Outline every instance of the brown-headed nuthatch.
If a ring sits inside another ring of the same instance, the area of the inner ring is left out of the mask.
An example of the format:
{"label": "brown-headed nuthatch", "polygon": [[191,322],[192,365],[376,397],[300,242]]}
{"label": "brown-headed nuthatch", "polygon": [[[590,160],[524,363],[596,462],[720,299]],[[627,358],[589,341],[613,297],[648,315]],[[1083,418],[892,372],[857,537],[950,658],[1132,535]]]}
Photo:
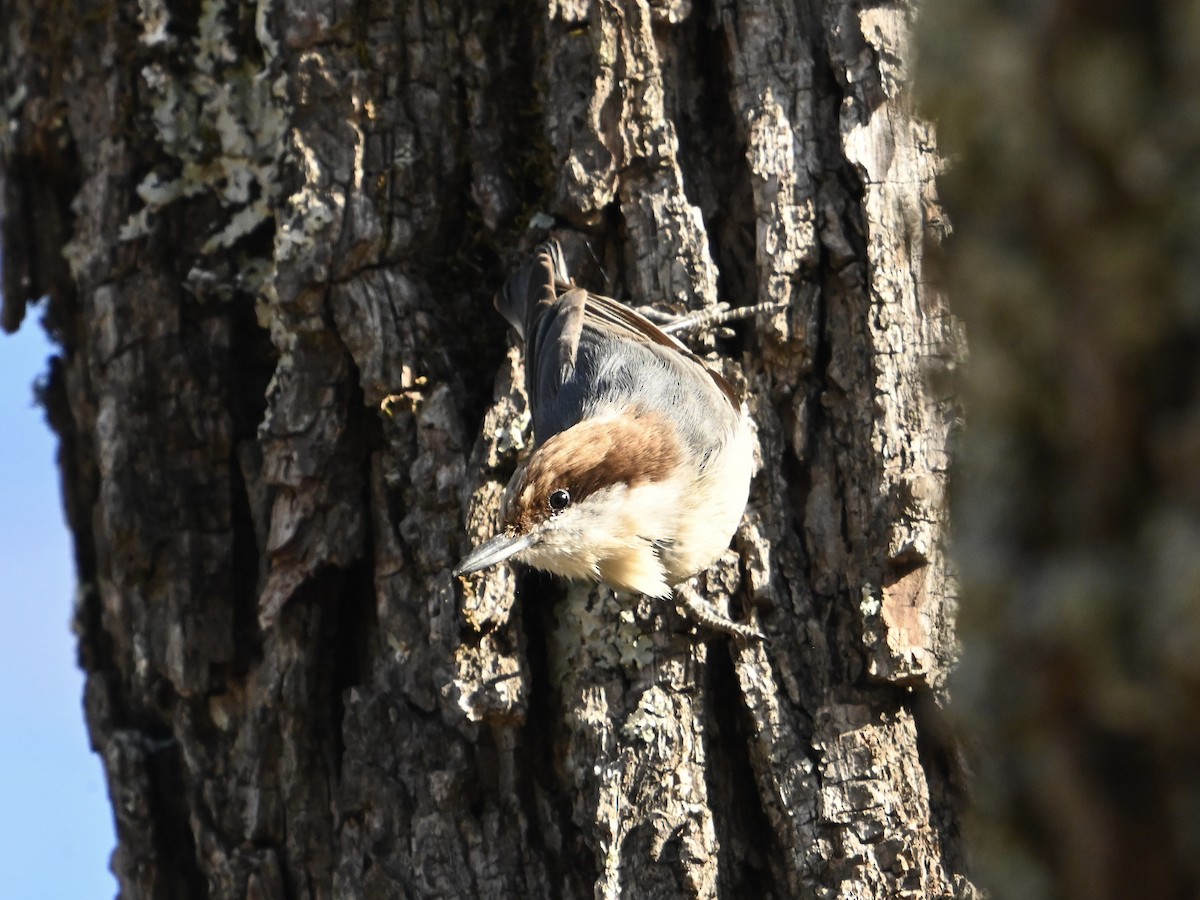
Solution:
{"label": "brown-headed nuthatch", "polygon": [[[679,342],[626,305],[571,285],[559,245],[551,240],[510,278],[495,301],[498,309],[525,341],[525,377],[533,421],[535,449],[514,475],[503,497],[503,530],[464,558],[453,574],[467,575],[511,558],[567,578],[601,580],[614,589],[666,598],[676,585],[708,567],[727,548],[746,505],[754,457],[751,423],[727,381]],[[752,629],[694,610],[707,625],[741,634],[754,634]]]}

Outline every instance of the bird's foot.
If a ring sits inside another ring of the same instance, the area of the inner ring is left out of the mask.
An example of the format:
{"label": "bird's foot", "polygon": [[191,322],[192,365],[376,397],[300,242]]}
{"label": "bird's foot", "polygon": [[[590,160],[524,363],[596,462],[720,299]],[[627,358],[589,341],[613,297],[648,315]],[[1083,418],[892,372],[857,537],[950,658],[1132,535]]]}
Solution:
{"label": "bird's foot", "polygon": [[722,327],[728,323],[754,317],[762,314],[775,312],[786,307],[784,303],[768,302],[733,308],[727,302],[720,302],[715,306],[678,316],[650,308],[639,308],[639,312],[656,324],[665,333],[674,335],[691,332],[715,332],[718,337],[729,337],[733,333]]}
{"label": "bird's foot", "polygon": [[675,591],[676,598],[690,619],[711,630],[730,635],[744,641],[766,641],[765,635],[752,626],[732,621],[706,605],[694,589],[686,585],[678,585]]}

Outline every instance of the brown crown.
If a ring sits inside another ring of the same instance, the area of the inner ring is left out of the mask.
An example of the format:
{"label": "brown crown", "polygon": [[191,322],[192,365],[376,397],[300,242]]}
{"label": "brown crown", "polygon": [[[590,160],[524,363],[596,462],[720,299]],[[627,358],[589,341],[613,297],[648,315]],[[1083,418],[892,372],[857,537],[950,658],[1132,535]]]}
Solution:
{"label": "brown crown", "polygon": [[674,427],[661,415],[631,412],[614,419],[586,420],[551,437],[533,453],[519,477],[505,514],[506,525],[523,533],[550,516],[549,495],[560,488],[569,490],[573,506],[600,489],[618,484],[633,486],[666,479],[681,461],[681,447]]}

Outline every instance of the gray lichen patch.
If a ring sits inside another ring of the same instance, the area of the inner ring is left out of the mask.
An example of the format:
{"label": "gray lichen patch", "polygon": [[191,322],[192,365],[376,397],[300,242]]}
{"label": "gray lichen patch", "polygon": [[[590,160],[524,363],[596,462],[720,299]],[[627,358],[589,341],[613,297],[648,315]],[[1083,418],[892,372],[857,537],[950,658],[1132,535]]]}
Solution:
{"label": "gray lichen patch", "polygon": [[280,172],[288,121],[283,74],[273,78],[270,64],[276,46],[266,32],[261,4],[254,31],[263,51],[258,60],[233,47],[226,6],[219,0],[207,0],[202,4],[195,37],[183,43],[169,33],[169,11],[153,0],[142,0],[139,16],[143,26],[142,43],[186,58],[185,74],[165,57],[145,65],[140,72],[150,100],[150,114],[160,146],[173,165],[148,172],[136,189],[143,206],[127,220],[119,232],[121,241],[131,241],[150,234],[154,215],[178,199],[208,194],[216,197],[227,213],[223,226],[209,234],[200,249],[206,255],[231,246],[273,217],[282,191]]}

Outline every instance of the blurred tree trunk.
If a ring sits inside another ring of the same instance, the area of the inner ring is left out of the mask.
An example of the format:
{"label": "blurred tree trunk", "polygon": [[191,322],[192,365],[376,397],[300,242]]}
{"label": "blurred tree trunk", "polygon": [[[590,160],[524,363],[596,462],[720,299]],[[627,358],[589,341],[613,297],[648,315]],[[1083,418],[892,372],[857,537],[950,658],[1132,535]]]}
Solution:
{"label": "blurred tree trunk", "polygon": [[[91,736],[106,765],[120,840],[113,864],[125,897],[934,897],[970,893],[959,836],[962,790],[938,710],[953,651],[953,594],[943,551],[946,440],[956,416],[940,375],[957,355],[953,325],[922,273],[922,245],[941,228],[931,183],[939,163],[931,129],[912,114],[906,85],[911,11],[901,4],[577,0],[563,3],[185,4],[157,0],[44,7],[3,0],[4,328],[19,327],[28,301],[47,294],[46,325],[62,345],[44,396],[61,443],[63,483],[79,568],[78,628]],[[754,616],[770,643],[744,646],[695,630],[670,606],[498,571],[464,586],[448,570],[486,523],[523,440],[519,362],[489,301],[509,270],[547,230],[562,240],[580,282],[618,297],[680,309],[771,300],[787,307],[719,345],[760,427],[761,465],[733,552],[700,580],[705,596],[739,618]]]}
{"label": "blurred tree trunk", "polygon": [[964,382],[967,422],[955,484],[956,558],[962,572],[964,651],[954,695],[978,750],[973,858],[983,885],[997,898],[1194,898],[1200,896],[1200,91],[1200,5],[1193,0],[1159,0],[1145,4],[1050,2],[1035,7],[984,0],[938,0],[923,11],[920,79],[956,162],[946,183],[955,236],[944,273],[972,347]]}

